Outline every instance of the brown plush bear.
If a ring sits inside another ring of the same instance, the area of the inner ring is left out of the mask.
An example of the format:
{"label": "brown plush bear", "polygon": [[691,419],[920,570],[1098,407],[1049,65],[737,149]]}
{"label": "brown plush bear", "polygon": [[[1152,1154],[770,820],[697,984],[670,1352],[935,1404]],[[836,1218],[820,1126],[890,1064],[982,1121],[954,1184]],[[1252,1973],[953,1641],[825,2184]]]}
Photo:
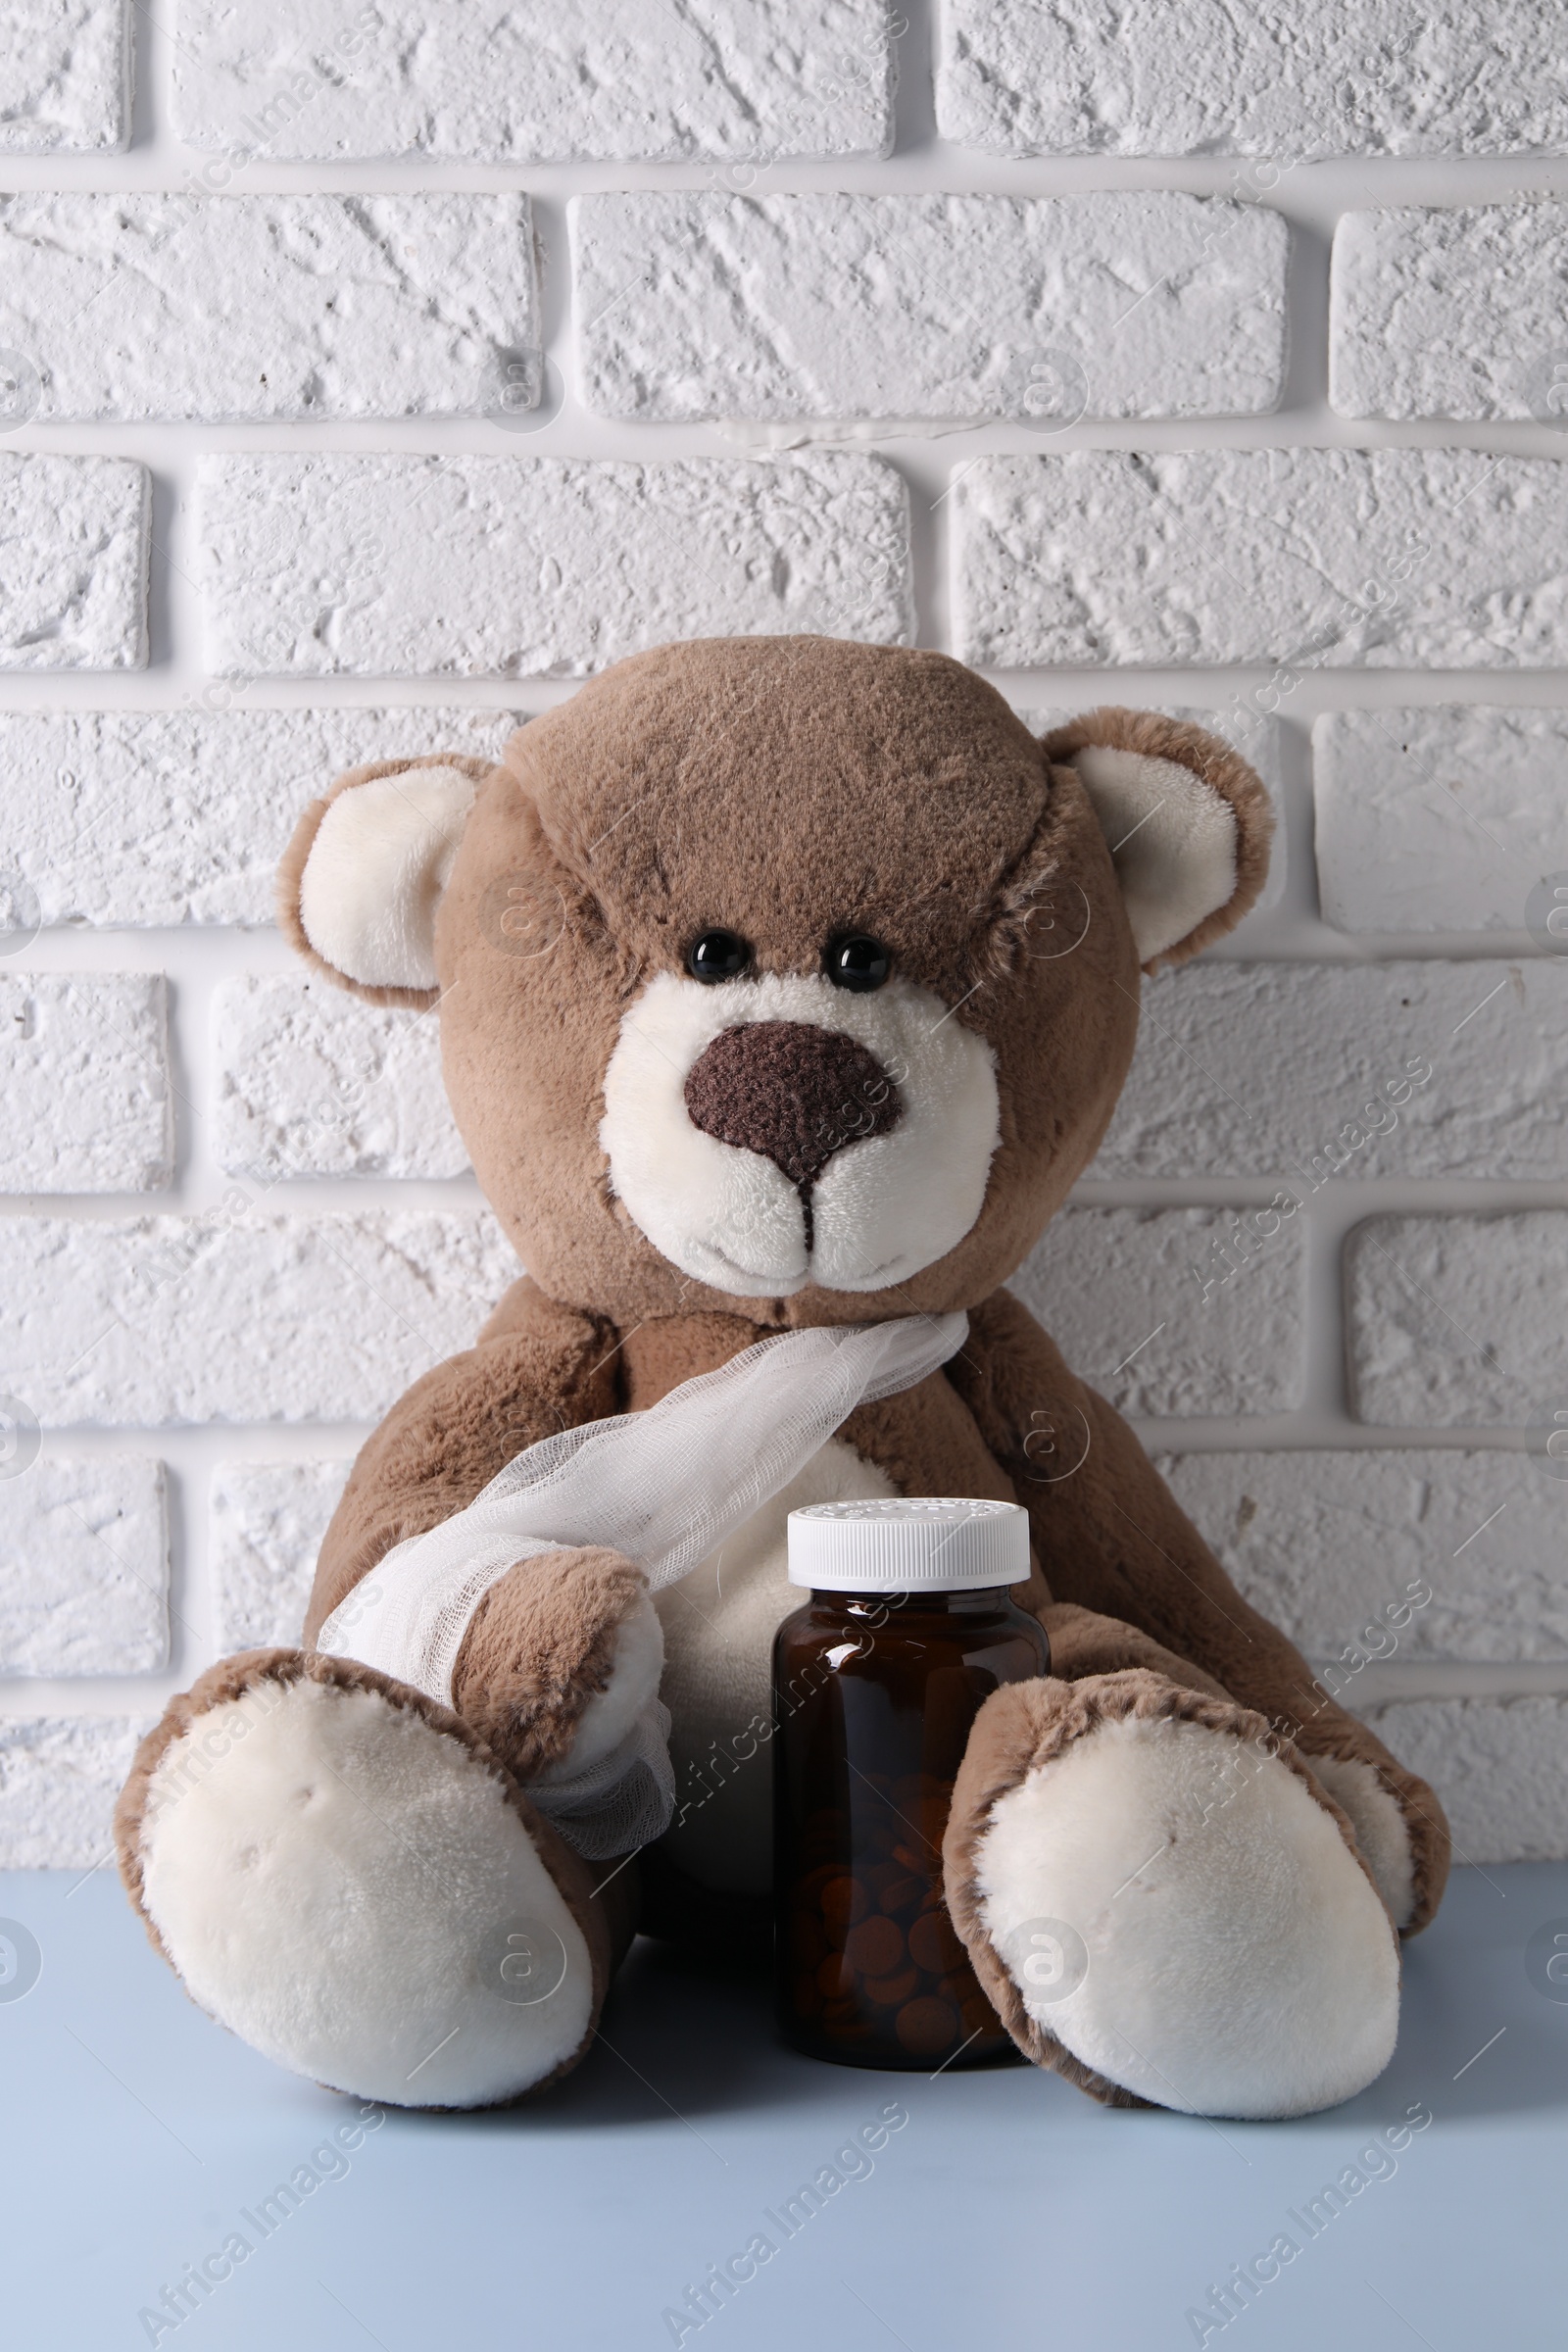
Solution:
{"label": "brown plush bear", "polygon": [[[1038,743],[990,686],[941,655],[809,639],[684,643],[626,661],[514,736],[499,765],[443,758],[362,767],[306,814],[284,862],[283,923],[312,965],[373,1003],[438,1006],[447,1089],[485,1194],[528,1267],[468,1351],[420,1379],[362,1450],[322,1548],[301,1648],[250,1652],[209,1670],[143,1744],[118,1817],[123,1876],[155,1940],[206,2009],[285,2066],[385,2102],[465,2107],[515,2098],[566,2072],[589,2046],[611,1974],[638,1926],[713,1946],[765,1919],[769,1879],[768,1666],[773,1630],[799,1600],[784,1582],[784,1514],[808,1501],[896,1494],[1017,1498],[1029,1509],[1036,1566],[1022,1596],[1050,1633],[1051,1676],[995,1692],[972,1731],[944,1846],[948,1905],[990,1998],[1022,2050],[1104,2099],[1244,2117],[1299,2114],[1348,2097],[1383,2069],[1396,2037],[1401,1933],[1431,1918],[1446,1876],[1447,1832],[1434,1795],[1319,1690],[1296,1649],[1239,1595],[1117,1415],[1076,1377],[1004,1285],[1098,1149],[1133,1054],[1141,970],[1191,956],[1241,918],[1264,878],[1270,818],[1259,782],[1228,748],[1174,720],[1104,709]],[[756,1366],[825,1396],[814,1367],[885,1344],[905,1372],[846,1395],[795,1457],[755,1437],[737,1398]],[[1075,1922],[1091,1963],[1068,1998],[1041,1994],[1025,1965],[1030,1922]],[[644,1524],[614,1479],[661,1492],[666,1532],[635,1557],[602,1531]],[[749,1465],[710,1475],[684,1416],[699,1406]],[[726,1499],[748,1515],[703,1553]]]}

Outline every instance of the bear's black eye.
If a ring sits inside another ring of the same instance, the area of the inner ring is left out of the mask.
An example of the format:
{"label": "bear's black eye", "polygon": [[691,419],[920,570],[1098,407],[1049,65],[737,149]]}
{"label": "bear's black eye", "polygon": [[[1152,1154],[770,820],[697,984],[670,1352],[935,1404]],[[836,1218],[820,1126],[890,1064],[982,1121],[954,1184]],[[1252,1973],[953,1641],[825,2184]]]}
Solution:
{"label": "bear's black eye", "polygon": [[752,951],[748,943],[732,932],[722,929],[712,929],[702,934],[689,949],[686,959],[687,969],[694,978],[706,984],[714,984],[736,978],[752,961]]}
{"label": "bear's black eye", "polygon": [[876,940],[862,933],[839,936],[828,943],[823,956],[824,970],[834,985],[854,993],[871,993],[881,988],[889,978],[892,967],[892,955]]}

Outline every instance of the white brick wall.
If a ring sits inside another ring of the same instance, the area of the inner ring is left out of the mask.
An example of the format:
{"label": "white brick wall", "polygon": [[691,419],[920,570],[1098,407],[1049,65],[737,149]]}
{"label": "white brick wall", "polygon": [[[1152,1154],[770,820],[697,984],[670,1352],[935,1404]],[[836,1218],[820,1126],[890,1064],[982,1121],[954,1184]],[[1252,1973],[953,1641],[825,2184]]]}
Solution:
{"label": "white brick wall", "polygon": [[44,1425],[148,1426],[209,1421],[367,1421],[427,1366],[470,1343],[478,1323],[520,1268],[490,1216],[425,1211],[277,1217],[241,1185],[205,1214],[117,1223],[21,1217],[0,1223],[0,1353],[13,1389]]}
{"label": "white brick wall", "polygon": [[1564,343],[1562,255],[1568,213],[1562,205],[1540,200],[1465,208],[1410,207],[1348,215],[1337,228],[1333,253],[1330,338],[1331,400],[1341,415],[1365,417],[1530,418],[1568,424],[1568,365]]}
{"label": "white brick wall", "polygon": [[8,0],[0,40],[0,151],[21,155],[52,151],[113,152],[128,144],[130,106],[130,0]]}
{"label": "white brick wall", "polygon": [[[466,1343],[514,1271],[440,1099],[433,1021],[363,1008],[310,982],[270,927],[274,862],[301,807],[345,765],[444,748],[482,754],[617,654],[673,633],[818,630],[949,648],[982,662],[1035,725],[1104,701],[1206,714],[1265,774],[1281,828],[1270,886],[1236,941],[1153,984],[1127,1096],[1074,1201],[1018,1280],[1080,1368],[1131,1412],[1241,1583],[1326,1666],[1364,1652],[1348,1692],[1444,1790],[1476,1859],[1568,1850],[1568,1490],[1544,1447],[1567,1402],[1564,941],[1545,926],[1568,853],[1568,334],[1560,300],[1568,103],[1553,11],[1335,0],[1308,12],[1009,0],[707,0],[549,10],[538,0],[17,1],[0,31],[0,1860],[92,1865],[134,1730],[216,1654],[293,1633],[321,1529],[364,1431],[425,1364]],[[1387,1609],[1417,1580],[1433,1593],[1386,1646]]]}
{"label": "white brick wall", "polygon": [[0,198],[0,340],[28,354],[40,373],[39,419],[392,416],[479,413],[502,400],[509,358],[538,344],[533,241],[525,196],[32,195]]}
{"label": "white brick wall", "polygon": [[534,162],[578,159],[755,162],[785,156],[880,154],[890,134],[891,60],[887,13],[879,0],[702,0],[649,20],[644,0],[605,0],[588,10],[565,9],[544,0],[252,0],[241,10],[221,0],[180,0],[173,82],[173,124],[191,147],[303,158],[429,156]]}
{"label": "white brick wall", "polygon": [[[0,454],[0,513],[5,516],[6,562],[0,576],[0,668],[108,670],[142,667],[148,658],[147,590],[149,481],[143,467],[110,459]],[[16,372],[9,365],[0,385],[0,404]]]}
{"label": "white brick wall", "polygon": [[899,475],[877,460],[829,453],[739,465],[700,461],[654,466],[535,459],[250,455],[202,462],[201,516],[206,660],[221,674],[575,676],[668,638],[733,633],[849,635],[899,643],[910,633],[906,493]]}
{"label": "white brick wall", "polygon": [[211,1544],[217,1606],[216,1640],[224,1653],[274,1643],[296,1642],[308,1598],[315,1558],[347,1476],[348,1462],[317,1461],[300,1463],[220,1463],[211,1484]]}
{"label": "white brick wall", "polygon": [[174,1123],[167,1046],[165,981],[158,974],[118,979],[53,974],[0,976],[0,1071],[6,1109],[0,1128],[0,1189],[7,1193],[114,1193],[163,1189],[172,1182]]}
{"label": "white brick wall", "polygon": [[1075,1209],[1056,1219],[1011,1286],[1050,1330],[1074,1369],[1125,1412],[1146,1417],[1248,1417],[1287,1412],[1301,1402],[1304,1356],[1302,1263],[1299,1233],[1284,1224],[1240,1281],[1208,1284],[1217,1259],[1215,1244],[1229,1233],[1225,1213],[1200,1209]]}
{"label": "white brick wall", "polygon": [[7,1722],[4,1743],[0,1747],[0,1846],[9,1868],[65,1868],[82,1871],[102,1864],[112,1851],[109,1831],[114,1805],[139,1740],[158,1715],[155,1708],[138,1714],[103,1717],[16,1715]]}
{"label": "white brick wall", "polygon": [[1568,1407],[1568,1323],[1562,1313],[1564,1270],[1568,1265],[1568,1215],[1540,1209],[1514,1214],[1377,1217],[1353,1230],[1345,1252],[1352,1406],[1361,1420],[1393,1426],[1548,1425],[1558,1407]]}
{"label": "white brick wall", "polygon": [[[1278,403],[1284,375],[1286,223],[1262,209],[1155,193],[1025,200],[971,197],[737,197],[651,192],[582,198],[575,209],[576,292],[584,396],[601,415],[643,420],[700,417],[975,417],[1027,415],[1032,369],[1068,313],[1093,368],[1087,389],[1092,413],[1104,417],[1269,413]],[[1146,306],[1131,289],[1159,288]]]}
{"label": "white brick wall", "polygon": [[1099,1177],[1267,1176],[1304,1200],[1337,1174],[1485,1178],[1501,1164],[1516,1178],[1549,1180],[1568,1166],[1568,961],[1541,957],[1515,963],[1428,961],[1303,968],[1296,964],[1214,962],[1151,981],[1132,1073],[1092,1172]]}
{"label": "white brick wall", "polygon": [[27,1476],[0,1483],[0,1675],[8,1677],[79,1677],[151,1672],[169,1659],[168,1533],[164,1469],[158,1461],[127,1459],[73,1460],[46,1453]]}
{"label": "white brick wall", "polygon": [[937,117],[945,135],[1004,154],[1094,153],[1175,156],[1212,152],[1269,156],[1480,155],[1561,149],[1568,135],[1568,115],[1553,19],[1531,0],[1504,0],[1482,13],[1468,0],[1434,0],[1418,9],[1382,0],[1318,0],[1308,22],[1295,9],[1237,9],[1225,0],[1188,0],[1179,10],[1157,0],[1068,0],[1050,8],[1020,7],[1015,0],[944,0]]}
{"label": "white brick wall", "polygon": [[955,490],[954,592],[957,650],[976,665],[1024,666],[1276,664],[1436,668],[1568,667],[1568,600],[1562,588],[1562,549],[1568,534],[1568,464],[1455,450],[1268,450],[1153,455],[1105,453],[982,458]]}
{"label": "white brick wall", "polygon": [[0,768],[5,780],[3,863],[25,884],[46,926],[267,925],[272,920],[278,858],[299,814],[332,774],[363,761],[451,749],[475,757],[495,756],[520,714],[439,707],[387,710],[0,711]]}
{"label": "white brick wall", "polygon": [[285,1177],[363,1176],[448,1178],[462,1175],[469,1164],[442,1092],[438,1020],[432,1015],[366,1005],[319,979],[249,974],[221,983],[215,1004],[214,1043],[218,1076],[214,1144],[224,1169],[265,1183]]}
{"label": "white brick wall", "polygon": [[[1568,1535],[1568,1483],[1520,1475],[1519,1456],[1499,1451],[1390,1450],[1218,1452],[1162,1457],[1160,1465],[1184,1510],[1201,1527],[1247,1597],[1283,1627],[1312,1660],[1358,1673],[1385,1658],[1481,1661],[1568,1660],[1568,1587],[1559,1570]],[[1359,1668],[1345,1654],[1353,1644],[1366,1662]]]}
{"label": "white brick wall", "polygon": [[1540,1694],[1499,1701],[1482,1698],[1399,1701],[1367,1710],[1369,1722],[1409,1767],[1430,1781],[1448,1814],[1456,1848],[1474,1865],[1561,1858],[1568,1804],[1568,1699]]}
{"label": "white brick wall", "polygon": [[1568,868],[1568,713],[1559,710],[1441,706],[1324,713],[1313,726],[1317,865],[1324,919],[1348,932],[1470,932],[1526,929],[1530,895],[1542,875]]}

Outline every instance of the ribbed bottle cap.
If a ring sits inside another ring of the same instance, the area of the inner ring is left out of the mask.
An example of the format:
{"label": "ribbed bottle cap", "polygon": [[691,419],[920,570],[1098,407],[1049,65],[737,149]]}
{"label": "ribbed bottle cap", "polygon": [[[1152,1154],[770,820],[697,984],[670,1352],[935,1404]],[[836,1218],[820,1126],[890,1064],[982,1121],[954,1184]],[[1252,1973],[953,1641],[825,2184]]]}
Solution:
{"label": "ribbed bottle cap", "polygon": [[826,1592],[899,1593],[909,1592],[939,1592],[1005,1586],[1026,1581],[1030,1574],[1028,1518],[1020,1505],[989,1499],[898,1497],[855,1500],[809,1506],[791,1511],[788,1518],[788,1579],[791,1584]]}

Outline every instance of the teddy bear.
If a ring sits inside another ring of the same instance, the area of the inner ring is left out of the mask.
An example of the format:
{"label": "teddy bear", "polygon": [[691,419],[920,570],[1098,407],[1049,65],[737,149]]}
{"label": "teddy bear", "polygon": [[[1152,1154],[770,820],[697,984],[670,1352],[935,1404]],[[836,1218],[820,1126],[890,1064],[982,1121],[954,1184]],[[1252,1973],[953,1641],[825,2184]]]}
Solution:
{"label": "teddy bear", "polygon": [[[1348,2098],[1379,2075],[1396,2037],[1401,1939],[1433,1917],[1447,1873],[1447,1830],[1434,1793],[1326,1693],[1291,1642],[1240,1595],[1129,1430],[1005,1287],[1098,1150],[1133,1055],[1142,972],[1189,958],[1239,922],[1265,878],[1271,814],[1259,780],[1230,747],[1173,718],[1102,708],[1040,740],[982,678],[941,653],[784,636],[680,642],[624,660],[514,733],[498,762],[436,756],[358,767],[305,813],[280,870],[281,924],[311,969],[369,1002],[432,1010],[450,1102],[485,1197],[526,1268],[466,1351],[418,1379],[361,1450],[322,1545],[300,1644],[232,1656],[204,1673],[142,1743],[116,1815],[122,1876],[153,1940],[210,2014],[281,2065],[357,2095],[410,2107],[479,2108],[540,2092],[583,2058],[616,1966],[640,1931],[711,1952],[755,1945],[770,1912],[769,1649],[800,1595],[785,1582],[786,1517],[801,1505],[874,1496],[1001,1498],[1028,1510],[1032,1574],[1013,1595],[1047,1631],[1050,1673],[994,1690],[971,1728],[941,1848],[947,1909],[988,1999],[1023,2055],[1105,2101],[1246,2119],[1300,2115]],[[1068,1989],[1039,1968],[1040,1921],[1069,1923],[1084,1957]]]}

